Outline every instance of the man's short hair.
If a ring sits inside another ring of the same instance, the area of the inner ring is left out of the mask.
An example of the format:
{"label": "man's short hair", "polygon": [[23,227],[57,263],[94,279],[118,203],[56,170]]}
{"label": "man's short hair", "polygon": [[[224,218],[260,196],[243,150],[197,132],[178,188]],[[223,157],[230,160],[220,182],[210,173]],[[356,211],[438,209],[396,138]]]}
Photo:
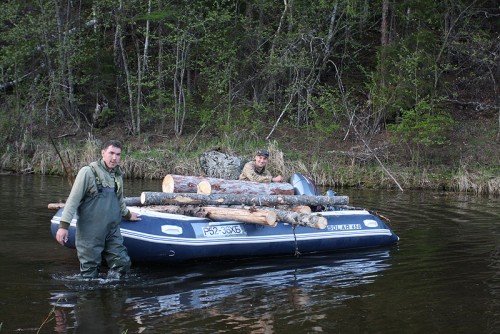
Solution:
{"label": "man's short hair", "polygon": [[264,156],[269,157],[269,151],[265,149],[260,149],[258,150],[256,155]]}
{"label": "man's short hair", "polygon": [[116,147],[122,149],[122,145],[120,141],[116,140],[109,140],[104,143],[103,144],[101,148],[102,150],[106,150],[107,148],[111,146]]}

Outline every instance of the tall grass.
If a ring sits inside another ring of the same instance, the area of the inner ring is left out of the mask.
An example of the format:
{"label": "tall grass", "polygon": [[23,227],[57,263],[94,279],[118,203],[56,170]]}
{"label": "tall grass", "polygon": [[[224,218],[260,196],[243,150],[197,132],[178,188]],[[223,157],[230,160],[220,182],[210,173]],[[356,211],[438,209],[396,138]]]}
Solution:
{"label": "tall grass", "polygon": [[[193,175],[204,175],[199,160],[200,153],[210,150],[218,150],[248,160],[253,159],[257,150],[266,147],[270,152],[269,169],[273,175],[281,175],[286,179],[298,172],[310,177],[318,186],[338,188],[356,187],[386,189],[397,189],[395,183],[377,163],[354,163],[327,153],[315,153],[284,150],[277,141],[265,143],[257,139],[246,140],[242,134],[234,138],[227,136],[204,141],[200,140],[187,151],[182,141],[161,143],[160,145],[134,145],[125,142],[122,152],[122,165],[126,178],[161,179],[168,174]],[[421,168],[404,166],[388,161],[387,166],[400,185],[405,189],[419,189],[462,192],[480,195],[487,194],[500,195],[500,180],[498,169],[462,165],[453,172],[447,167]],[[66,175],[62,164],[52,145],[48,143],[39,143],[31,156],[23,152],[6,148],[1,158],[1,168],[20,172],[28,170],[40,174]],[[90,135],[86,140],[80,143],[64,141],[58,143],[58,148],[66,164],[70,165],[75,176],[82,166],[86,165],[100,157],[100,142]]]}
{"label": "tall grass", "polygon": [[487,170],[483,170],[469,171],[467,166],[461,165],[458,171],[454,177],[455,184],[453,188],[458,191],[463,192],[472,192],[480,195],[485,194],[489,194],[500,195],[500,176],[494,174],[494,171]]}

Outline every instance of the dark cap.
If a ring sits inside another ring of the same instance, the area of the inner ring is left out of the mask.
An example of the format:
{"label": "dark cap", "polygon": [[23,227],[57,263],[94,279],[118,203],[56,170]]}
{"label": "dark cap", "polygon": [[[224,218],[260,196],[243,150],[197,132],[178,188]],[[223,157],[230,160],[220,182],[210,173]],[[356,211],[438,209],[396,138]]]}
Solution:
{"label": "dark cap", "polygon": [[265,149],[261,149],[259,150],[258,150],[256,155],[259,155],[269,157],[269,151]]}

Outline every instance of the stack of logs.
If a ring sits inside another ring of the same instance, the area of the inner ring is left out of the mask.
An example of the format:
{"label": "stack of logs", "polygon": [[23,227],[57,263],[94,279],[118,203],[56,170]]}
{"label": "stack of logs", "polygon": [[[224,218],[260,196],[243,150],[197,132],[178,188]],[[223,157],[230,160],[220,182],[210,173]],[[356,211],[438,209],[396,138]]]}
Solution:
{"label": "stack of logs", "polygon": [[205,217],[216,220],[233,220],[272,226],[276,226],[278,221],[286,223],[323,229],[327,227],[327,219],[317,214],[311,214],[311,206],[322,206],[345,205],[348,201],[347,196],[316,196],[294,195],[294,188],[292,184],[283,182],[277,183],[264,183],[203,177],[175,175],[166,175],[162,183],[162,192],[142,192],[140,199],[141,205],[153,206],[162,205],[162,209],[167,212]]}
{"label": "stack of logs", "polygon": [[279,222],[322,229],[327,227],[327,219],[319,214],[311,214],[311,207],[332,206],[344,205],[348,204],[348,196],[316,196],[294,195],[294,186],[288,183],[264,183],[203,177],[175,175],[166,175],[162,183],[162,192],[143,192],[140,197],[130,197],[125,199],[125,203],[129,206],[146,206],[152,210],[177,214],[209,218],[215,220],[232,220],[271,226],[275,226]]}

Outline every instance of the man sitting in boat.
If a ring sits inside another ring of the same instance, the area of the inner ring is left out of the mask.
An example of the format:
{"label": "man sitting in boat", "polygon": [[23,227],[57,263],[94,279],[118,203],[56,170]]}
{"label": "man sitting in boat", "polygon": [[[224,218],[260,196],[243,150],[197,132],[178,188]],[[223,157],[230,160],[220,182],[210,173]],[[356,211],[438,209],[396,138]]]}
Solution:
{"label": "man sitting in boat", "polygon": [[267,183],[274,182],[282,182],[284,178],[280,175],[273,177],[270,172],[266,170],[266,166],[269,160],[269,151],[265,149],[258,150],[254,161],[246,163],[239,177],[239,180],[259,182]]}

